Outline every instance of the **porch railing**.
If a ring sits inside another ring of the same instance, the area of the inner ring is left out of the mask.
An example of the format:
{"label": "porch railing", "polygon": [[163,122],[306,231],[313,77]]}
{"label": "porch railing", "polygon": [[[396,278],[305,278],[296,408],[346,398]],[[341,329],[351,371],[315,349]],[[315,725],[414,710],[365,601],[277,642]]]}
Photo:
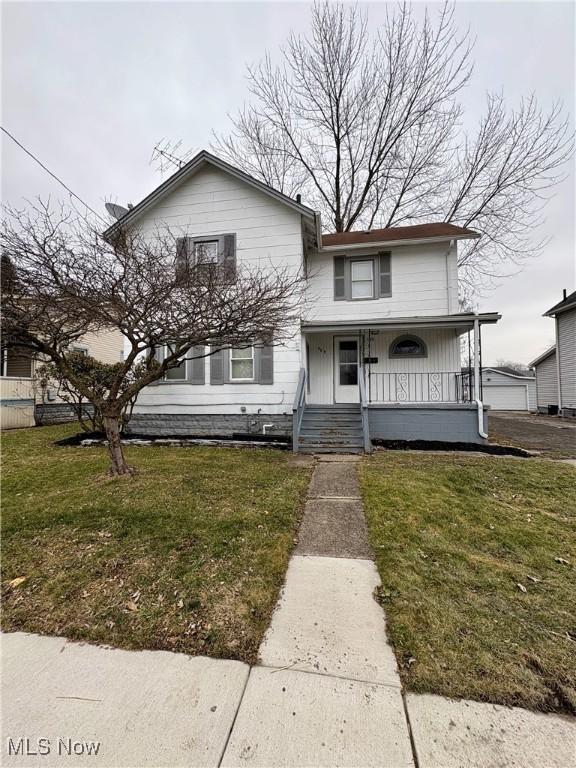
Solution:
{"label": "porch railing", "polygon": [[458,373],[454,372],[398,373],[384,373],[370,372],[368,379],[368,398],[371,403],[464,403],[472,402],[474,389],[474,376],[473,372]]}
{"label": "porch railing", "polygon": [[299,446],[299,439],[301,424],[305,406],[306,394],[307,373],[305,368],[300,368],[298,383],[295,397],[293,405],[293,419],[292,423],[293,429],[293,436],[292,441],[293,451],[297,453]]}

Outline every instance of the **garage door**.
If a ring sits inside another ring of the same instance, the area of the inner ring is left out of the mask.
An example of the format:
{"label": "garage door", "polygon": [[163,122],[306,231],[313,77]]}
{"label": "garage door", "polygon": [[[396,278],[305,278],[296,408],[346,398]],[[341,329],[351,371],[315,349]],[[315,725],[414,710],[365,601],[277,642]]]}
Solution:
{"label": "garage door", "polygon": [[527,410],[526,385],[511,385],[505,386],[484,384],[483,389],[483,399],[485,404],[489,405],[496,410]]}

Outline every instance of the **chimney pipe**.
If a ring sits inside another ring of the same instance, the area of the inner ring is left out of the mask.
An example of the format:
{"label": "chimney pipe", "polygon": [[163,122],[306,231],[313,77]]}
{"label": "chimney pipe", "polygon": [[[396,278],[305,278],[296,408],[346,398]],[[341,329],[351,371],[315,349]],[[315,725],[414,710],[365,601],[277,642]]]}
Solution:
{"label": "chimney pipe", "polygon": [[564,288],[563,291],[563,300],[566,300],[567,296],[567,289]]}
{"label": "chimney pipe", "polygon": [[296,197],[296,202],[299,204],[301,204],[301,194],[297,194]]}

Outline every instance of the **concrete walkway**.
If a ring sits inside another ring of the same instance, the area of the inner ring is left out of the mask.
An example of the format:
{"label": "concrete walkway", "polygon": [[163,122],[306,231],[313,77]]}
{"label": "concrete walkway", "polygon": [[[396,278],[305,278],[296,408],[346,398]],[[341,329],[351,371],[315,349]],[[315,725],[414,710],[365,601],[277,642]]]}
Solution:
{"label": "concrete walkway", "polygon": [[283,592],[260,649],[261,667],[252,670],[241,706],[224,757],[223,766],[247,765],[264,768],[275,766],[375,766],[400,768],[415,766],[395,658],[386,638],[384,614],[372,595],[380,582],[371,554],[360,495],[355,457],[332,457],[320,459],[313,474],[296,552],[290,562]]}
{"label": "concrete walkway", "polygon": [[466,701],[452,701],[436,696],[402,694],[394,655],[387,642],[384,614],[372,595],[380,580],[371,556],[357,478],[357,457],[328,456],[319,460],[313,474],[297,547],[289,565],[285,586],[260,650],[260,665],[251,669],[243,663],[162,652],[131,652],[70,643],[64,640],[17,633],[2,636],[2,746],[0,764],[10,766],[181,766],[214,768],[218,766],[414,768],[574,768],[576,764],[576,720]]}

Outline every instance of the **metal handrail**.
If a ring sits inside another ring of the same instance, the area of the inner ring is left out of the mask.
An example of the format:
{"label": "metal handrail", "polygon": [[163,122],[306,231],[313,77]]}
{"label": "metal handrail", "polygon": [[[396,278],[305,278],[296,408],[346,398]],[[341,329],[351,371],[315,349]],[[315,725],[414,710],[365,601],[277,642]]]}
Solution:
{"label": "metal handrail", "polygon": [[364,450],[366,453],[370,453],[372,449],[369,428],[368,404],[366,394],[366,388],[364,374],[364,367],[360,364],[358,372],[359,395],[361,410]]}
{"label": "metal handrail", "polygon": [[300,369],[298,383],[292,410],[293,410],[292,435],[293,433],[292,443],[293,451],[297,453],[299,445],[299,438],[303,414],[305,405],[307,376],[306,369],[302,367]]}

